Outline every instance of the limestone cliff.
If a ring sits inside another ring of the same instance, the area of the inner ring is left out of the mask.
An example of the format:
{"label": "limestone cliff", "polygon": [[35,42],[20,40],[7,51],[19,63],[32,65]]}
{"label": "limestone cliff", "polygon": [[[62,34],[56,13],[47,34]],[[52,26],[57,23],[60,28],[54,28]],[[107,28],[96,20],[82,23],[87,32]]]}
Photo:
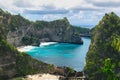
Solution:
{"label": "limestone cliff", "polygon": [[71,26],[68,21],[67,18],[65,18],[63,19],[57,20],[49,22],[41,21],[35,21],[37,22],[33,23],[33,27],[32,25],[31,27],[28,31],[26,35],[22,38],[22,42],[25,44],[29,44],[33,43],[34,44],[38,42],[39,45],[39,42],[47,42],[45,41],[49,42],[53,41],[51,42],[59,42],[76,43],[80,44],[83,43],[81,39],[80,33],[77,33],[74,28],[74,27]]}
{"label": "limestone cliff", "polygon": [[[62,19],[49,22],[43,21],[29,22],[23,25],[21,24],[27,22],[27,20],[23,19],[21,23],[20,25],[18,24],[20,26],[15,27],[15,30],[11,31],[8,32],[7,41],[12,44],[16,46],[27,45],[39,45],[41,41],[42,42],[47,42],[45,41],[49,42],[53,41],[54,42],[61,42],[76,43],[80,44],[84,42],[81,39],[80,33],[77,33],[75,29],[76,28],[71,26],[66,18]],[[19,15],[15,16],[15,18],[19,17],[18,18],[18,19],[15,20],[17,20],[21,21],[20,19],[22,18],[24,18]],[[12,23],[13,24],[12,20],[10,25],[10,27]],[[12,17],[11,19],[13,19]],[[12,26],[13,28],[13,25]]]}
{"label": "limestone cliff", "polygon": [[10,13],[2,11],[1,9],[0,12],[1,20],[0,22],[6,26],[7,32],[7,42],[8,42],[13,45],[15,46],[30,45],[39,45],[41,41],[42,42],[49,41],[71,43],[75,43],[80,44],[84,42],[81,39],[81,34],[84,34],[89,33],[89,29],[84,29],[85,32],[84,32],[81,30],[82,28],[71,26],[68,20],[66,19],[68,18],[65,18],[49,22],[45,21],[40,21],[32,22],[26,19],[19,14],[17,15],[11,15]]}

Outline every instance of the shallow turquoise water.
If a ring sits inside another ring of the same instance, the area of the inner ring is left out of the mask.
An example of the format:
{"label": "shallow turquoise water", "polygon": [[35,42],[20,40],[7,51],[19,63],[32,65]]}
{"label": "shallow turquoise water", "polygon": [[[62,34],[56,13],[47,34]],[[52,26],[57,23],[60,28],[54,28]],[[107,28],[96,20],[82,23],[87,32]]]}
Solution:
{"label": "shallow turquoise water", "polygon": [[59,66],[65,66],[70,67],[76,70],[77,71],[82,71],[84,67],[85,61],[85,57],[89,47],[90,43],[90,38],[88,38],[82,37],[82,38],[84,42],[84,44],[82,45],[75,44],[61,43],[56,44],[52,45],[44,46],[40,47],[36,47],[29,51],[28,50],[28,54],[32,56],[34,58],[42,61],[48,63],[53,64]]}

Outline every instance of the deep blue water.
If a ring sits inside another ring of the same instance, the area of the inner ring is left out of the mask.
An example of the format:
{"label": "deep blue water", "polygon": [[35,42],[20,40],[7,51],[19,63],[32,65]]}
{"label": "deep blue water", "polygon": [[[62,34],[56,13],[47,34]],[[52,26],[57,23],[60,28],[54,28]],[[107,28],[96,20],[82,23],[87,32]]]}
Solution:
{"label": "deep blue water", "polygon": [[65,66],[70,67],[76,70],[77,71],[82,71],[84,67],[85,63],[85,60],[86,54],[88,50],[90,43],[91,39],[90,41],[90,38],[88,38],[82,37],[82,38],[84,42],[83,46],[81,43],[80,45],[76,44],[60,43],[52,45],[44,46],[40,47],[36,47],[33,49],[29,51],[28,50],[28,54],[32,56],[34,58],[42,61],[48,63],[53,64],[59,66]]}

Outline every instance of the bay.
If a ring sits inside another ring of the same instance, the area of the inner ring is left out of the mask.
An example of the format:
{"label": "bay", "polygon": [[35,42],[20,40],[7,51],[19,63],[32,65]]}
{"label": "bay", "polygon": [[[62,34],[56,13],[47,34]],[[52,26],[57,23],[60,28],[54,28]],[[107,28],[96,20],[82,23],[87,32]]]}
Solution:
{"label": "bay", "polygon": [[42,61],[46,63],[53,64],[57,66],[65,66],[70,67],[77,71],[82,71],[84,67],[85,63],[85,58],[88,51],[89,47],[91,41],[90,38],[82,37],[82,39],[84,42],[84,44],[76,44],[62,43],[58,43],[50,45],[45,46],[35,47],[32,49],[26,52],[29,54],[29,55],[38,60]]}

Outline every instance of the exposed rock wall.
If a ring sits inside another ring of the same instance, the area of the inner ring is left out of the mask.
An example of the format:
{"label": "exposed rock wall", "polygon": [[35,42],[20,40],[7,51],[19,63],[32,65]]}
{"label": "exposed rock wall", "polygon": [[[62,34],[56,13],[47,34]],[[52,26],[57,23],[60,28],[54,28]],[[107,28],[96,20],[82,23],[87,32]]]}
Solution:
{"label": "exposed rock wall", "polygon": [[[57,42],[61,42],[76,43],[80,44],[84,42],[81,39],[80,33],[77,33],[76,35],[75,27],[73,27],[71,26],[66,18],[62,19],[50,22],[41,21],[37,21],[33,23],[34,22],[29,22],[29,24],[24,23],[27,21],[24,18],[23,21],[24,19],[23,23],[27,24],[25,25],[21,25],[21,24],[14,28],[16,29],[12,31],[11,30],[8,32],[7,41],[15,46],[28,45],[39,45],[41,41],[42,42],[48,41],[50,42],[52,41]],[[22,18],[22,17],[18,15],[19,16],[14,17],[16,18],[18,17]],[[14,23],[12,22],[12,20],[10,24]],[[10,25],[9,25],[9,26],[13,27]]]}

